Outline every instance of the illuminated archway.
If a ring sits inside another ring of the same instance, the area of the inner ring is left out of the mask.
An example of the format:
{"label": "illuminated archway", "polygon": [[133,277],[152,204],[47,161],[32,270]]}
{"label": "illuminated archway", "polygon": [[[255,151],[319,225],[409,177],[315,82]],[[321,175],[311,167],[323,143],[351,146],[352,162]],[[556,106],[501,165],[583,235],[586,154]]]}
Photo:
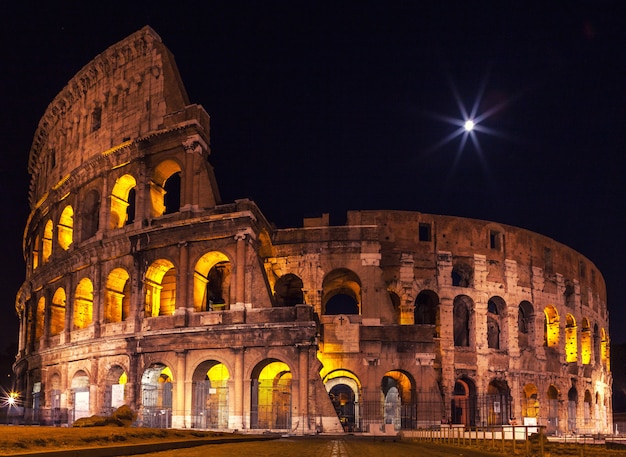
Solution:
{"label": "illuminated archway", "polygon": [[136,180],[132,175],[126,174],[117,179],[112,190],[110,199],[111,209],[109,225],[111,229],[120,228],[127,224],[134,222],[135,210],[135,194],[134,190],[136,186]]}
{"label": "illuminated archway", "polygon": [[605,329],[601,327],[600,332],[601,341],[600,339],[600,350],[601,362],[607,371],[610,370],[610,351],[609,340]]}
{"label": "illuminated archway", "polygon": [[288,273],[278,278],[274,287],[275,293],[274,291],[275,305],[278,307],[291,307],[297,304],[304,304],[303,284],[302,280],[296,274]]}
{"label": "illuminated archway", "polygon": [[559,317],[558,313],[556,309],[553,305],[548,305],[544,310],[544,346],[549,347],[557,347],[559,343]]}
{"label": "illuminated archway", "polygon": [[105,407],[109,414],[114,410],[125,404],[126,404],[126,387],[128,380],[127,372],[119,365],[113,365],[109,370],[106,376],[105,383]]}
{"label": "illuminated archway", "polygon": [[361,310],[361,283],[359,277],[352,271],[344,268],[340,268],[332,271],[325,276],[322,285],[323,289],[322,298],[322,304],[323,314],[333,315],[342,314],[360,314]]}
{"label": "illuminated archway", "polygon": [[129,317],[130,309],[130,277],[128,272],[122,268],[117,268],[112,270],[107,279],[105,292],[104,317],[105,323],[121,322],[125,320]]}
{"label": "illuminated archway", "polygon": [[384,424],[393,424],[395,430],[416,428],[417,422],[417,408],[415,386],[413,379],[403,372],[395,370],[387,372],[382,379],[381,387],[384,405]]}
{"label": "illuminated archway", "polygon": [[582,319],[581,332],[581,361],[583,365],[589,365],[591,362],[592,346],[592,341],[591,330],[589,321],[586,317]]}
{"label": "illuminated archway", "polygon": [[361,417],[360,410],[361,384],[357,376],[348,370],[335,370],[327,374],[324,379],[324,384],[332,403],[338,418],[344,430],[350,432],[359,430]]}
{"label": "illuminated archway", "polygon": [[565,341],[565,349],[566,361],[569,363],[573,363],[577,362],[578,358],[577,331],[577,327],[575,318],[570,314],[566,314]]}
{"label": "illuminated archway", "polygon": [[50,309],[50,328],[49,326],[50,335],[53,336],[60,334],[64,330],[65,326],[66,298],[66,294],[64,288],[58,288],[53,296]]}
{"label": "illuminated archway", "polygon": [[40,238],[38,234],[35,238],[33,245],[32,256],[32,269],[35,270],[38,268],[40,259]]}
{"label": "illuminated archway", "polygon": [[58,229],[58,243],[61,248],[65,250],[68,250],[73,241],[73,227],[74,223],[73,221],[74,213],[73,208],[69,205],[67,205],[62,212],[59,220]]}
{"label": "illuminated archway", "polygon": [[[180,207],[181,171],[180,165],[176,162],[172,160],[165,160],[158,165],[154,171],[150,186],[151,215],[156,218],[166,214],[178,211]],[[170,194],[166,201],[166,196],[169,192]]]}
{"label": "illuminated archway", "polygon": [[292,374],[288,365],[283,362],[275,360],[267,360],[262,362],[253,370],[251,382],[251,396],[250,427],[254,429],[291,429],[291,392]]}
{"label": "illuminated archway", "polygon": [[212,251],[204,254],[197,262],[194,271],[194,308],[195,312],[216,310],[229,307],[230,299],[231,264],[228,257],[223,253],[216,251]]}
{"label": "illuminated archway", "polygon": [[228,382],[230,378],[229,370],[224,364],[214,360],[210,360],[202,363],[195,370],[193,376],[192,395],[193,415],[192,420],[194,428],[200,428],[205,429],[209,428],[224,429],[228,428],[229,416],[229,408],[228,401],[229,395]]}
{"label": "illuminated archway", "polygon": [[167,365],[157,363],[152,365],[144,371],[141,382],[143,414],[142,418],[144,426],[158,428],[167,428],[171,426],[172,404],[172,386],[173,378],[171,370]]}
{"label": "illuminated archway", "polygon": [[148,268],[145,275],[145,317],[165,316],[173,314],[175,310],[176,296],[176,269],[171,261],[164,259],[159,259],[152,263]]}
{"label": "illuminated archway", "polygon": [[76,288],[73,311],[73,327],[76,329],[81,329],[86,327],[92,323],[93,305],[93,283],[87,278],[81,279]]}
{"label": "illuminated archway", "polygon": [[44,226],[44,230],[42,242],[42,263],[47,263],[52,253],[53,228],[53,224],[51,220],[48,220]]}
{"label": "illuminated archway", "polygon": [[487,411],[487,425],[503,425],[508,423],[511,416],[511,399],[510,390],[506,381],[502,380],[493,380],[488,385],[486,401]]}
{"label": "illuminated archway", "polygon": [[540,406],[538,398],[538,390],[535,384],[530,383],[525,386],[523,392],[524,393],[522,407],[522,413],[523,417],[528,418],[538,418],[539,414],[539,408]]}
{"label": "illuminated archway", "polygon": [[73,415],[70,418],[70,423],[84,417],[91,417],[90,398],[90,385],[89,376],[84,371],[80,370],[73,376],[71,383],[71,394],[72,398],[71,402],[72,408],[70,412]]}

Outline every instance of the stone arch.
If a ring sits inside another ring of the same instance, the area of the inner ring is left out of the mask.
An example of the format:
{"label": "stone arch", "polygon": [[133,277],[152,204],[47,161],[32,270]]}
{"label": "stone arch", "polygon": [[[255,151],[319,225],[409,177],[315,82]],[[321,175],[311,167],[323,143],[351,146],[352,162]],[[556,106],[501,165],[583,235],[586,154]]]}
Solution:
{"label": "stone arch", "polygon": [[510,388],[505,380],[499,379],[494,379],[489,384],[487,388],[486,402],[487,424],[490,425],[507,425],[512,417]]}
{"label": "stone arch", "polygon": [[72,378],[70,388],[71,386],[71,399],[70,422],[73,422],[81,418],[91,416],[90,399],[90,382],[89,375],[83,370],[78,370]]}
{"label": "stone arch", "polygon": [[340,369],[332,371],[325,376],[323,381],[332,403],[335,409],[337,416],[345,431],[354,431],[358,429],[361,417],[360,410],[361,384],[357,376],[349,370]]}
{"label": "stone arch", "polygon": [[576,363],[578,359],[577,329],[576,321],[573,315],[568,313],[566,316],[565,337],[565,351],[566,361],[569,363]]}
{"label": "stone arch", "polygon": [[84,329],[92,323],[93,311],[93,285],[90,279],[86,278],[82,278],[77,285],[75,293],[73,311],[73,329]]}
{"label": "stone arch", "polygon": [[454,262],[451,274],[452,276],[452,285],[460,287],[471,287],[473,282],[473,278],[474,270],[472,266],[467,263],[463,261]]}
{"label": "stone arch", "polygon": [[35,323],[34,342],[38,343],[40,339],[44,334],[45,322],[45,314],[46,300],[44,296],[41,296],[37,302],[37,305],[35,315]]}
{"label": "stone arch", "polygon": [[436,325],[438,320],[438,313],[439,297],[433,290],[423,290],[418,295],[415,301],[414,319],[414,323],[420,325]]}
{"label": "stone arch", "polygon": [[84,201],[82,202],[80,231],[81,229],[80,241],[84,241],[95,236],[99,228],[100,195],[96,189],[91,189],[84,197]]}
{"label": "stone arch", "polygon": [[196,312],[205,311],[209,311],[227,308],[230,303],[230,287],[232,267],[230,260],[224,253],[217,251],[211,251],[204,254],[196,263],[194,271],[194,309]]}
{"label": "stone arch", "polygon": [[572,386],[568,391],[567,414],[567,421],[568,431],[572,432],[576,432],[578,424],[577,423],[577,413],[578,393],[576,388]]}
{"label": "stone arch", "polygon": [[106,373],[105,380],[105,399],[104,403],[105,409],[109,414],[113,411],[126,403],[128,377],[127,373],[123,367],[117,364],[110,366]]}
{"label": "stone arch", "polygon": [[559,415],[559,400],[560,394],[558,389],[554,385],[550,385],[547,390],[548,407],[547,422],[546,430],[548,434],[553,434],[558,431]]}
{"label": "stone arch", "polygon": [[111,193],[110,202],[111,207],[110,210],[109,229],[123,228],[124,225],[133,223],[135,218],[136,179],[131,174],[125,174],[117,178]]}
{"label": "stone arch", "polygon": [[164,259],[158,259],[151,264],[148,268],[145,275],[145,317],[165,316],[173,314],[175,310],[176,294],[176,269],[171,261]]}
{"label": "stone arch", "polygon": [[274,288],[274,302],[276,307],[291,307],[297,304],[304,304],[303,283],[301,278],[296,275],[291,273],[288,273],[277,279]]}
{"label": "stone arch", "polygon": [[539,415],[540,405],[538,397],[538,390],[535,384],[530,383],[525,385],[523,391],[522,414],[523,417],[538,418]]}
{"label": "stone arch", "polygon": [[104,310],[104,319],[105,323],[123,322],[130,316],[130,274],[123,268],[115,268],[109,274],[106,282]]}
{"label": "stone arch", "polygon": [[488,347],[492,349],[506,349],[505,344],[507,340],[506,335],[506,303],[500,296],[495,296],[488,299],[487,316],[487,337]]}
{"label": "stone arch", "polygon": [[381,389],[382,393],[384,417],[383,419],[385,424],[393,424],[395,430],[408,429],[414,429],[417,425],[417,399],[415,381],[411,375],[403,371],[397,370],[386,372],[381,381]]}
{"label": "stone arch", "polygon": [[158,428],[169,428],[171,425],[171,418],[173,405],[172,390],[173,376],[170,367],[162,363],[154,363],[144,370],[141,381],[142,417],[140,418],[144,426]]}
{"label": "stone arch", "polygon": [[559,343],[559,315],[557,310],[553,305],[549,305],[544,308],[544,346],[549,347],[557,347]]}
{"label": "stone arch", "polygon": [[157,217],[179,211],[180,207],[181,174],[182,168],[176,161],[169,159],[158,164],[154,170],[150,184],[150,190],[151,212],[152,217]]}
{"label": "stone arch", "polygon": [[58,245],[64,250],[68,250],[73,242],[74,213],[73,209],[71,205],[66,205],[61,214],[57,228],[57,237]]}
{"label": "stone arch", "polygon": [[42,263],[44,264],[48,262],[52,254],[53,230],[53,225],[52,220],[48,219],[44,227],[42,242]]}
{"label": "stone arch", "polygon": [[59,287],[55,292],[52,299],[50,309],[50,322],[49,331],[51,336],[59,335],[65,328],[66,299],[66,294],[63,288]]}
{"label": "stone arch", "polygon": [[592,403],[593,405],[592,394],[587,388],[584,393],[583,402],[583,418],[584,424],[587,428],[591,424],[593,417],[593,412]]}
{"label": "stone arch", "polygon": [[458,347],[468,347],[473,346],[474,341],[473,332],[473,321],[472,317],[474,313],[474,304],[472,299],[466,295],[459,295],[454,298],[453,305],[453,333],[454,345]]}
{"label": "stone arch", "polygon": [[610,370],[610,352],[609,339],[605,329],[601,327],[600,332],[600,352],[601,362],[607,371]]}
{"label": "stone arch", "polygon": [[518,342],[520,349],[526,349],[534,340],[534,309],[531,303],[527,301],[523,301],[519,303],[518,312]]}
{"label": "stone arch", "polygon": [[323,290],[322,297],[322,304],[323,314],[335,315],[340,314],[360,314],[361,310],[361,283],[360,279],[353,271],[344,268],[340,268],[332,271],[325,276],[322,286]]}
{"label": "stone arch", "polygon": [[226,365],[216,360],[206,360],[199,364],[194,371],[192,378],[192,427],[197,428],[203,428],[224,429],[228,428],[229,420],[229,385],[230,374]]}
{"label": "stone arch", "polygon": [[451,417],[449,422],[453,424],[462,424],[466,426],[473,426],[477,425],[477,402],[476,387],[474,381],[464,375],[456,380],[454,387],[451,405]]}
{"label": "stone arch", "polygon": [[592,341],[591,330],[589,320],[584,316],[581,322],[580,344],[581,348],[581,361],[583,365],[588,365],[591,363],[592,345]]}
{"label": "stone arch", "polygon": [[265,359],[256,365],[251,374],[250,411],[250,429],[291,429],[291,397],[292,373],[288,364],[276,359]]}
{"label": "stone arch", "polygon": [[33,271],[37,269],[39,265],[40,259],[40,237],[38,233],[35,237],[32,247],[32,269]]}

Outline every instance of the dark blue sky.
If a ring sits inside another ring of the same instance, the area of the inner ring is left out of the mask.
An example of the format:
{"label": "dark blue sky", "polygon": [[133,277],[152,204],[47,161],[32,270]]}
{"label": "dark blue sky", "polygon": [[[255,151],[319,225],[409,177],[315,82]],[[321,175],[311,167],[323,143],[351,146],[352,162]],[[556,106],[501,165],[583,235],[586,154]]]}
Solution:
{"label": "dark blue sky", "polygon": [[[249,1],[171,2],[134,1],[91,4],[84,2],[3,2],[0,6],[0,106],[3,161],[0,168],[3,214],[0,306],[12,314],[15,294],[24,277],[20,240],[28,212],[26,163],[34,131],[48,104],[78,70],[106,48],[147,24],[153,27],[174,54],[192,102],[202,104],[212,117],[212,158],[224,202],[251,197],[278,227],[300,226],[303,216],[331,212],[331,223],[343,224],[347,209],[402,209],[491,220],[540,232],[574,248],[593,261],[604,275],[608,287],[613,341],[626,342],[626,308],[621,304],[622,256],[626,254],[626,235],[623,229],[626,199],[623,177],[626,170],[626,10],[620,2],[521,2],[371,1],[298,2]],[[497,109],[482,125],[495,134],[477,133],[479,149],[470,141],[459,153],[460,136],[440,147],[433,147],[457,129],[436,116],[460,117],[454,90],[469,110],[481,92],[480,112]],[[16,319],[5,314],[0,323],[0,342],[9,342],[17,336]]]}

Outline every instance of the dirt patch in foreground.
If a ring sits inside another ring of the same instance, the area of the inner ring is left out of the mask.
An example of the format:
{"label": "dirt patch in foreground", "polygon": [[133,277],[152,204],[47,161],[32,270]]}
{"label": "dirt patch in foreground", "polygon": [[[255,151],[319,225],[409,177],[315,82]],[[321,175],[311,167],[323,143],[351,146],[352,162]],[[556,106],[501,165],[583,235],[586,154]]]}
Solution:
{"label": "dirt patch in foreground", "polygon": [[242,435],[235,435],[203,431],[139,428],[127,428],[111,426],[84,428],[67,428],[36,426],[1,426],[0,431],[0,455],[7,455],[19,453],[90,447],[96,447],[126,444],[138,444],[154,442],[190,440],[201,439],[205,440],[213,438],[223,440],[233,436],[241,439]]}

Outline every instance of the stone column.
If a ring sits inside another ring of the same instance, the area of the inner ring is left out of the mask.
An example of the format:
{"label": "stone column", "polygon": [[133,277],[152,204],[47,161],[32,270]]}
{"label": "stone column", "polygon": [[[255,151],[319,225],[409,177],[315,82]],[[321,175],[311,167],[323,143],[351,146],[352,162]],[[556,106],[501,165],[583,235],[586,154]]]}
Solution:
{"label": "stone column", "polygon": [[186,366],[186,351],[176,352],[176,377],[174,380],[174,399],[172,411],[172,428],[186,428],[187,426],[186,420],[185,399],[185,388]]}
{"label": "stone column", "polygon": [[298,384],[299,392],[298,410],[295,419],[296,419],[295,424],[298,424],[297,434],[306,434],[309,430],[309,400],[309,362],[310,346],[308,344],[299,346],[299,364],[298,368],[299,376],[299,380]]}
{"label": "stone column", "polygon": [[246,232],[240,232],[235,236],[236,244],[236,272],[235,279],[236,283],[235,292],[235,300],[237,307],[243,307],[245,300],[245,263],[246,253]]}
{"label": "stone column", "polygon": [[243,420],[244,378],[244,348],[233,348],[232,351],[234,354],[234,372],[232,375],[234,381],[233,386],[233,398],[229,400],[230,405],[229,406],[230,411],[229,418],[229,428],[240,430],[245,427]]}

